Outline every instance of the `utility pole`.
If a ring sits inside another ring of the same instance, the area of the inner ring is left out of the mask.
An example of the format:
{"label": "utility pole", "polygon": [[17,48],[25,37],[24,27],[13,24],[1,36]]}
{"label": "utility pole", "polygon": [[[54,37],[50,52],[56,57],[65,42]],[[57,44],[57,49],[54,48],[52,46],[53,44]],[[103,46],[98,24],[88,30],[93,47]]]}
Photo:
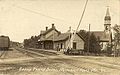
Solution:
{"label": "utility pole", "polygon": [[90,43],[90,25],[89,23],[89,27],[88,36],[88,49],[87,52],[89,56]]}
{"label": "utility pole", "polygon": [[116,52],[117,42],[117,38],[115,36],[114,41],[114,57],[116,57]]}
{"label": "utility pole", "polygon": [[54,46],[54,37],[55,39],[54,34],[54,30],[53,32],[53,51],[55,49]]}

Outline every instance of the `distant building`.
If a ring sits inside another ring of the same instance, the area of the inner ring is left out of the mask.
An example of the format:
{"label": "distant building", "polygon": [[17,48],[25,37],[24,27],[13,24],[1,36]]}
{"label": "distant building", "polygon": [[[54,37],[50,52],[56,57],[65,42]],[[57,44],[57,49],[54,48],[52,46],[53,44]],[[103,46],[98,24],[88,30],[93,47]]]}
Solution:
{"label": "distant building", "polygon": [[55,27],[53,23],[52,26],[49,30],[47,26],[45,31],[41,31],[40,38],[38,41],[38,46],[39,44],[38,48],[45,49],[53,49],[54,44],[53,46],[54,41],[53,43],[55,37],[59,35],[60,33]]}
{"label": "distant building", "polygon": [[[69,49],[71,45],[69,44],[72,42],[70,42],[72,34],[72,33],[69,32],[69,31],[65,33],[62,33],[57,30],[54,25],[55,24],[52,24],[52,28],[48,29],[48,27],[46,27],[46,31],[41,31],[40,38],[38,41],[38,43],[39,47],[37,48],[46,49],[57,49],[57,48],[61,49],[65,49],[69,47]],[[81,36],[76,33],[74,39],[72,43],[72,47],[75,49],[84,49],[84,39],[81,37],[83,36]]]}
{"label": "distant building", "polygon": [[100,43],[100,44],[102,48],[102,50],[106,50],[107,48],[107,46],[112,44],[112,38],[111,25],[111,17],[109,12],[109,8],[107,8],[106,15],[104,19],[104,24],[105,30],[103,31],[91,31],[96,37]]}

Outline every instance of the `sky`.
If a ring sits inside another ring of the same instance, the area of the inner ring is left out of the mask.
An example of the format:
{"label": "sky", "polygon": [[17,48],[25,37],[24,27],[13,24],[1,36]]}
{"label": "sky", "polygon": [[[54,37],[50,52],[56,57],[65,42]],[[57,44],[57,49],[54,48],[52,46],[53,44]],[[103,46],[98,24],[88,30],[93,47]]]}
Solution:
{"label": "sky", "polygon": [[[76,30],[77,27],[82,14],[83,10],[86,0],[0,0],[0,35],[4,35],[9,36],[12,41],[24,42],[23,41],[23,40],[31,37],[32,36],[39,35],[41,30],[45,30],[45,27],[48,26],[48,28],[51,28],[51,24],[54,23],[56,28],[60,31],[62,32],[66,32],[69,28],[71,26],[73,30]],[[79,28],[79,30],[81,29],[88,30],[88,26],[90,23],[91,27],[91,31],[103,31],[104,29],[104,19],[106,12],[107,6],[109,6],[111,18],[111,26],[113,26],[116,24],[120,25],[120,0],[88,0],[88,4],[87,5],[86,10]]]}

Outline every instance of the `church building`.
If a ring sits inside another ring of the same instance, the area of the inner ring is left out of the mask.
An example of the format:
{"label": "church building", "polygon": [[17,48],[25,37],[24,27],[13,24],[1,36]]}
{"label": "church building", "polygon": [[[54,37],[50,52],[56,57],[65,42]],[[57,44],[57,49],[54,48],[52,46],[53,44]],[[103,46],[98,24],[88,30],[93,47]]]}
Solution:
{"label": "church building", "polygon": [[112,42],[112,38],[111,25],[111,17],[109,12],[109,8],[107,8],[106,14],[104,20],[104,31],[90,31],[93,32],[94,36],[95,35],[99,42],[101,46],[101,50],[107,50],[107,47],[110,46],[111,46]]}

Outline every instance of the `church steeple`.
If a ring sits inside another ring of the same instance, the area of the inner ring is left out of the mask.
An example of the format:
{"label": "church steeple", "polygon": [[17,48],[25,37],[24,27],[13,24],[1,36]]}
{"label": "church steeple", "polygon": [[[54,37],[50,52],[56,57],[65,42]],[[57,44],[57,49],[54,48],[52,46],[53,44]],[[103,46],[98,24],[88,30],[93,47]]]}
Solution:
{"label": "church steeple", "polygon": [[110,16],[109,9],[109,7],[107,7],[106,16]]}
{"label": "church steeple", "polygon": [[109,7],[107,7],[106,15],[105,16],[104,21],[105,31],[109,31],[110,30],[111,22],[111,17],[109,11]]}

